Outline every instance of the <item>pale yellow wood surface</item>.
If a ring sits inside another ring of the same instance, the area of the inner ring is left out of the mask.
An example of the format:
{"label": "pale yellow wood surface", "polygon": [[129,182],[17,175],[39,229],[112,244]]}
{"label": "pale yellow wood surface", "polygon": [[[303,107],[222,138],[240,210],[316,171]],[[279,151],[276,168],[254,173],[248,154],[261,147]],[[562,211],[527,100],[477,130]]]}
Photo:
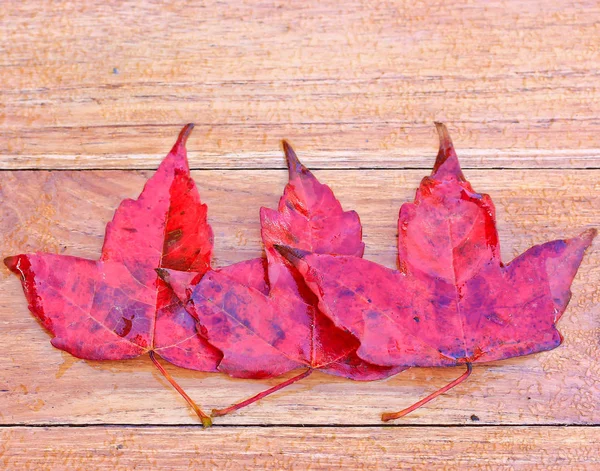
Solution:
{"label": "pale yellow wood surface", "polygon": [[450,122],[467,166],[598,167],[600,161],[599,78],[600,70],[600,3],[593,1],[492,0],[483,2],[455,1],[359,1],[315,0],[292,2],[110,2],[103,0],[43,2],[4,0],[0,12],[3,40],[0,48],[0,119],[4,139],[0,139],[0,166],[7,168],[105,167],[136,168],[156,166],[167,143],[182,123],[193,121],[199,125],[191,141],[193,167],[266,167],[283,164],[274,154],[280,138],[289,138],[306,150],[312,167],[352,166],[423,166],[420,156],[434,144],[433,119]]}
{"label": "pale yellow wood surface", "polygon": [[[255,469],[312,471],[337,469],[352,470],[368,470],[404,469],[417,471],[486,469],[511,471],[515,470],[568,471],[596,470],[600,468],[600,458],[596,448],[600,445],[600,429],[577,427],[518,427],[508,435],[503,427],[444,428],[313,428],[301,429],[279,428],[218,428],[205,433],[197,427],[104,428],[92,427],[80,429],[18,427],[0,431],[0,466],[13,470],[52,471],[67,469],[71,471],[105,470],[116,471],[169,469],[174,470],[222,470],[241,471]],[[482,467],[481,456],[487,457]]]}
{"label": "pale yellow wood surface", "polygon": [[[467,175],[476,189],[490,193],[496,204],[503,258],[508,260],[535,243],[574,234],[600,223],[600,47],[600,3],[593,1],[316,1],[289,2],[229,1],[183,2],[30,1],[5,0],[0,7],[0,171],[0,206],[0,256],[40,250],[97,258],[106,226],[121,198],[137,196],[150,172],[133,170],[157,168],[184,122],[198,124],[188,144],[191,165],[215,232],[216,267],[260,255],[258,208],[276,204],[286,179],[284,166],[279,140],[291,139],[303,161],[334,189],[346,209],[357,209],[363,222],[367,258],[394,267],[397,212],[431,168],[437,144],[432,121],[447,122]],[[385,381],[362,384],[319,373],[243,411],[218,420],[215,428],[204,433],[184,403],[145,358],[124,362],[85,362],[51,347],[48,336],[28,312],[18,280],[0,267],[0,469],[262,469],[576,469],[600,469],[600,252],[597,240],[590,250],[573,285],[573,299],[559,326],[566,339],[562,346],[550,352],[477,367],[469,381],[389,428],[379,427],[379,412],[400,409],[459,375],[459,369],[413,369]],[[192,396],[208,410],[235,402],[279,381],[239,381],[167,367]],[[331,427],[302,429],[301,423]]]}

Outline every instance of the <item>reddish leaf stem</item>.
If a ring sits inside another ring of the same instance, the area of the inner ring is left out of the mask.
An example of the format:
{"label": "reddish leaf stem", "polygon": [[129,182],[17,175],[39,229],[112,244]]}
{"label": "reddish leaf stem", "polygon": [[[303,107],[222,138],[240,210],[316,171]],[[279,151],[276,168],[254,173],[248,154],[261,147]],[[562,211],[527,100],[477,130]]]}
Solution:
{"label": "reddish leaf stem", "polygon": [[204,427],[209,427],[212,425],[212,421],[210,417],[203,412],[197,405],[178,384],[174,379],[163,367],[157,360],[153,351],[149,351],[149,355],[152,361],[156,367],[161,373],[180,394],[188,403],[199,417]]}
{"label": "reddish leaf stem", "polygon": [[382,413],[381,420],[385,422],[393,420],[404,416],[419,408],[437,397],[453,388],[468,378],[472,372],[472,363],[466,363],[467,371],[459,377],[445,386],[409,407],[398,412],[394,413]]}
{"label": "reddish leaf stem", "polygon": [[291,378],[246,400],[223,409],[212,409],[212,417],[216,417],[223,416],[231,412],[233,412],[249,405],[273,393],[307,377],[312,373],[313,369],[311,368],[298,375]]}

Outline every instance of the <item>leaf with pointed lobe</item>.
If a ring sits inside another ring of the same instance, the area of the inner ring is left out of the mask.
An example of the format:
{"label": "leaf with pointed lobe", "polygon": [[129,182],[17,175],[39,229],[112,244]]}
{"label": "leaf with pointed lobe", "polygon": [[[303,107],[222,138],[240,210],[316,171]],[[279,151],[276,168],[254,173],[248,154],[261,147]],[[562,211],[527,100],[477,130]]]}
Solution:
{"label": "leaf with pointed lobe", "polygon": [[339,329],[316,308],[316,298],[305,285],[299,274],[272,246],[285,242],[299,248],[322,253],[332,253],[363,256],[362,230],[358,216],[354,211],[344,211],[330,188],[322,184],[300,162],[290,146],[284,143],[289,170],[289,181],[276,211],[264,208],[260,211],[263,242],[265,246],[266,258],[237,264],[207,273],[200,279],[195,279],[191,287],[174,286],[175,291],[188,294],[192,290],[189,307],[198,320],[200,328],[210,343],[224,353],[218,370],[235,377],[264,378],[277,376],[291,370],[304,367],[359,380],[381,379],[397,372],[402,368],[376,366],[361,360],[355,353],[360,344],[350,333]]}
{"label": "leaf with pointed lobe", "polygon": [[101,256],[98,261],[47,253],[23,254],[5,258],[5,265],[19,276],[32,313],[53,336],[51,341],[54,346],[80,358],[94,360],[118,360],[134,358],[145,353],[156,354],[177,366],[204,371],[215,371],[222,354],[197,333],[195,321],[172,291],[156,274],[155,268],[166,268],[198,273],[209,271],[213,241],[212,231],[207,221],[207,207],[201,202],[194,182],[189,173],[185,144],[194,125],[189,124],[183,128],[176,143],[136,200],[126,199],[120,204],[107,228]]}
{"label": "leaf with pointed lobe", "polygon": [[388,366],[421,367],[467,365],[530,354],[555,348],[563,341],[555,325],[566,308],[571,295],[570,286],[584,254],[597,232],[591,228],[575,238],[550,242],[533,247],[507,265],[501,262],[493,203],[489,196],[475,192],[463,174],[445,126],[438,124],[440,150],[431,176],[423,178],[413,203],[403,204],[399,216],[399,271],[393,270],[356,257],[313,253],[287,246],[277,246],[278,251],[294,264],[319,300],[318,307],[340,328],[352,332],[359,340],[358,356],[371,363]]}

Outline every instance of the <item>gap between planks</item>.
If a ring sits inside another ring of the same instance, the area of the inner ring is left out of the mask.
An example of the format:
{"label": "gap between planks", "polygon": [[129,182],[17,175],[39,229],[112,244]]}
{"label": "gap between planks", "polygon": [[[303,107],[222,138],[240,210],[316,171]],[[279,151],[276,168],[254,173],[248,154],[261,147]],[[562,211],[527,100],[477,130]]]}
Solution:
{"label": "gap between planks", "polygon": [[[501,428],[554,428],[558,427],[587,428],[600,428],[600,423],[594,424],[564,423],[516,423],[494,424],[489,423],[457,424],[373,424],[250,424],[222,424],[214,423],[209,429],[224,428],[234,429],[239,428],[254,428],[261,429],[266,428],[317,429],[324,428],[335,429],[339,428],[346,429],[363,429],[367,428],[386,429],[392,428],[403,429],[425,429],[442,428],[446,429]],[[192,429],[203,428],[200,422],[196,425],[172,423],[156,424],[114,423],[81,424],[73,423],[59,423],[17,424],[0,424],[0,429],[23,428],[107,428],[140,428],[144,429],[165,428]]]}
{"label": "gap between planks", "polygon": [[[0,173],[5,172],[35,172],[39,171],[52,172],[86,172],[121,171],[125,172],[130,171],[153,171],[157,169],[157,166],[142,167],[108,167],[62,168],[43,167],[33,168],[0,168]],[[461,169],[465,171],[511,171],[515,170],[534,171],[556,170],[571,171],[585,171],[600,170],[600,166],[596,167],[516,167],[482,167],[461,165]],[[362,170],[369,171],[423,170],[427,171],[431,171],[430,167],[403,166],[389,167],[359,166],[349,166],[342,168],[317,166],[313,166],[308,169],[314,171],[322,171],[333,170],[338,172]],[[234,172],[245,171],[276,171],[287,170],[287,167],[260,167],[256,166],[242,167],[208,167],[190,166],[190,171],[230,171]]]}

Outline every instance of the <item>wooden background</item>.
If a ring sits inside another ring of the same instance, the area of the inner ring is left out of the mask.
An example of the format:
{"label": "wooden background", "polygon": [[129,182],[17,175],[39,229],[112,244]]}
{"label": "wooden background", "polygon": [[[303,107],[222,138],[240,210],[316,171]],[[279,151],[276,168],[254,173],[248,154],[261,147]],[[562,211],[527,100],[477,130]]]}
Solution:
{"label": "wooden background", "polygon": [[[215,232],[216,267],[260,254],[258,207],[276,205],[286,179],[279,139],[290,138],[302,160],[333,188],[346,209],[357,209],[363,221],[368,258],[394,267],[397,209],[411,198],[420,179],[430,171],[438,147],[433,120],[447,122],[466,173],[476,189],[490,193],[496,204],[503,258],[507,261],[532,244],[575,234],[600,223],[600,4],[596,1],[327,1],[277,2],[270,1],[140,2],[3,0],[0,17],[0,256],[40,250],[97,258],[105,227],[121,198],[135,197],[171,146],[182,124],[194,121],[197,126],[188,144],[191,166]],[[586,257],[573,286],[573,299],[560,324],[566,343],[551,352],[476,367],[470,381],[391,426],[381,425],[379,412],[404,408],[463,372],[456,369],[412,369],[388,380],[364,384],[317,374],[253,406],[222,419],[206,432],[146,357],[126,362],[87,362],[50,347],[49,338],[29,313],[17,278],[0,268],[0,468],[48,470],[200,469],[458,469],[600,469],[600,253],[597,240]],[[167,368],[204,409],[226,406],[280,381],[243,381]]]}

